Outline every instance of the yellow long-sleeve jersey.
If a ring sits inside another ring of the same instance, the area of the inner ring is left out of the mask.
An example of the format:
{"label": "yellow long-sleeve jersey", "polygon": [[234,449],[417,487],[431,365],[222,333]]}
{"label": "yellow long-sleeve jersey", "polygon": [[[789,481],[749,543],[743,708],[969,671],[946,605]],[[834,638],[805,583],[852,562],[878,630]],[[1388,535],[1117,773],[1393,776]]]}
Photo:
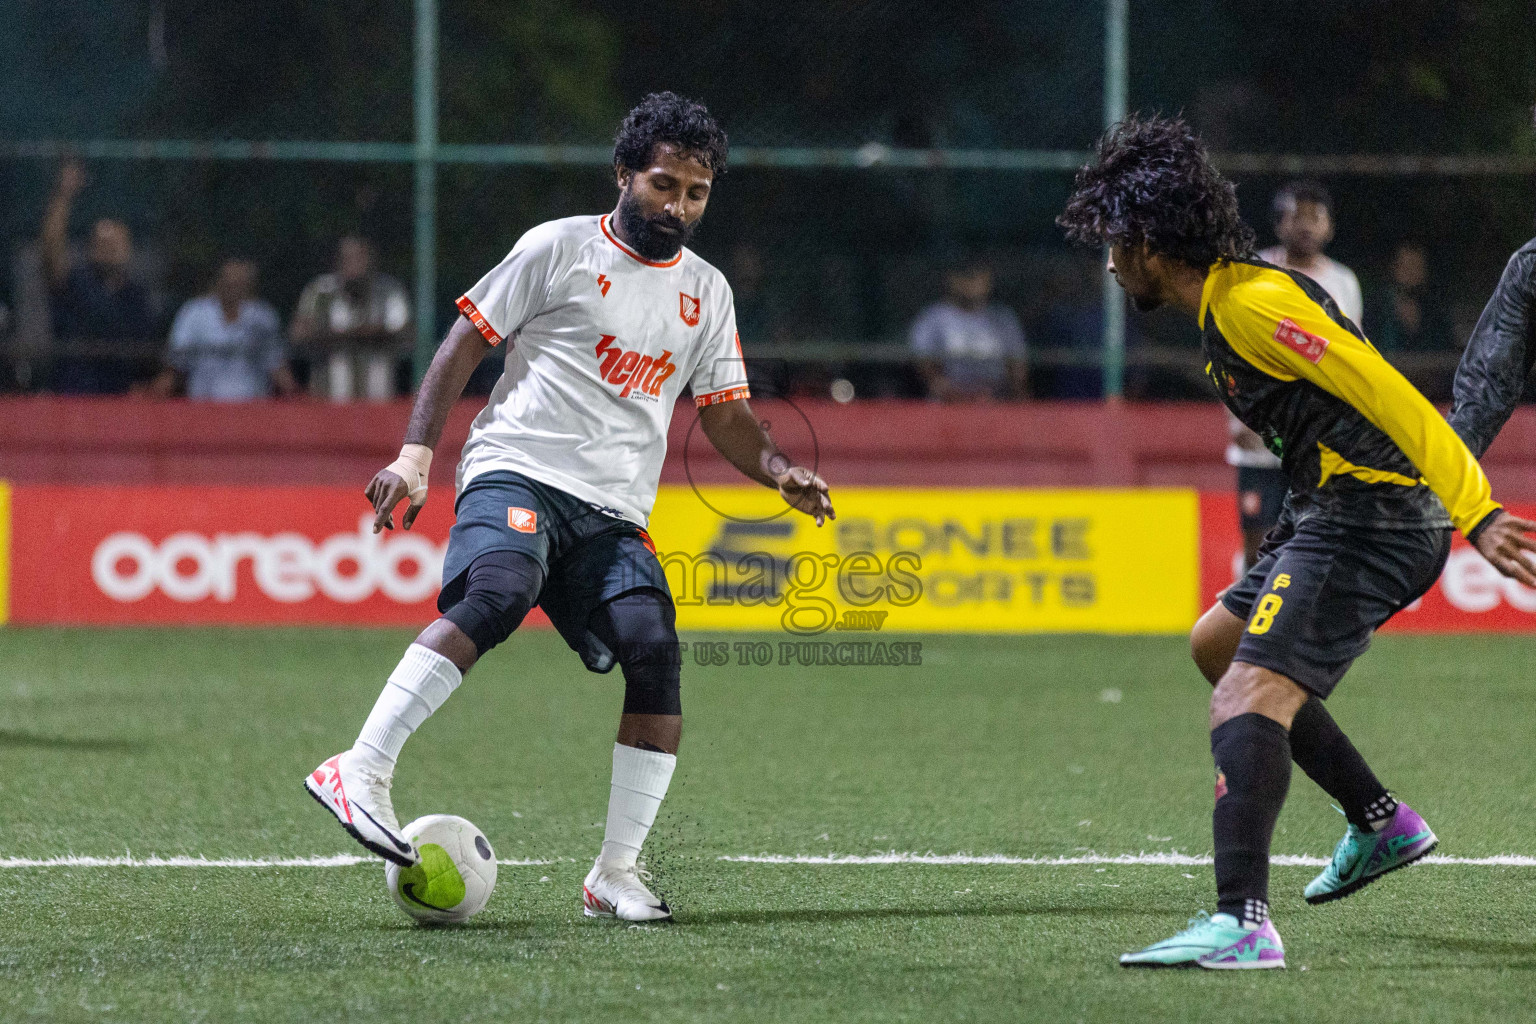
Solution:
{"label": "yellow long-sleeve jersey", "polygon": [[1205,283],[1199,317],[1208,373],[1227,407],[1280,457],[1291,482],[1292,500],[1300,515],[1322,514],[1339,523],[1385,529],[1455,527],[1468,534],[1496,509],[1488,480],[1470,451],[1427,399],[1380,355],[1319,285],[1303,275],[1257,261],[1227,261],[1212,265]]}

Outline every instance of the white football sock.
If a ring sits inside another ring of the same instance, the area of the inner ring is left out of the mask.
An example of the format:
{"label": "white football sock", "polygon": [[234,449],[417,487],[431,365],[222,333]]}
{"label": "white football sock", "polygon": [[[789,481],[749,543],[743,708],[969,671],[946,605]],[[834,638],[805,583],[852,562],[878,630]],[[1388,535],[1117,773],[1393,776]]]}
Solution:
{"label": "white football sock", "polygon": [[634,868],[641,849],[667,791],[677,760],[675,755],[615,744],[613,755],[612,780],[606,830],[599,859],[606,865],[626,870]]}
{"label": "white football sock", "polygon": [[354,747],[376,762],[382,760],[391,772],[406,739],[432,714],[441,706],[462,681],[462,673],[449,659],[419,644],[412,644],[388,680],[365,724]]}

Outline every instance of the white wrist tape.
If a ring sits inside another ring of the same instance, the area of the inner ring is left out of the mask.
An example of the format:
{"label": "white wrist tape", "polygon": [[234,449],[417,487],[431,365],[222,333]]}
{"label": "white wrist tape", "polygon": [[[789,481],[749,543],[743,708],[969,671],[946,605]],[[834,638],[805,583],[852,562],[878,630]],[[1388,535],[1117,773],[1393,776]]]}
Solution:
{"label": "white wrist tape", "polygon": [[422,505],[425,501],[428,488],[428,475],[432,457],[432,451],[428,446],[417,444],[405,444],[396,460],[386,467],[386,471],[393,473],[401,478],[407,484],[409,501],[413,505]]}

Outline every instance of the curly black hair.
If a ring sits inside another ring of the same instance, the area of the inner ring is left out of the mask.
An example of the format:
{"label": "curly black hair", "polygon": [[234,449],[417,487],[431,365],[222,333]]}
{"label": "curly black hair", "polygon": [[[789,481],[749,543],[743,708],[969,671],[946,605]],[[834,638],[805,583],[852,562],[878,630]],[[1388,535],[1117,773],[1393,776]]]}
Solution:
{"label": "curly black hair", "polygon": [[1166,256],[1203,270],[1215,262],[1250,256],[1255,248],[1255,233],[1240,217],[1234,186],[1214,169],[1202,141],[1182,119],[1132,116],[1111,127],[1096,144],[1096,161],[1081,168],[1075,178],[1073,194],[1057,223],[1072,241],[1090,245],[1146,243],[1152,253]]}
{"label": "curly black hair", "polygon": [[717,178],[725,172],[728,152],[728,137],[703,104],[681,97],[670,91],[648,94],[625,118],[617,134],[614,151],[614,166],[639,172],[649,166],[657,143],[670,143],[708,168]]}

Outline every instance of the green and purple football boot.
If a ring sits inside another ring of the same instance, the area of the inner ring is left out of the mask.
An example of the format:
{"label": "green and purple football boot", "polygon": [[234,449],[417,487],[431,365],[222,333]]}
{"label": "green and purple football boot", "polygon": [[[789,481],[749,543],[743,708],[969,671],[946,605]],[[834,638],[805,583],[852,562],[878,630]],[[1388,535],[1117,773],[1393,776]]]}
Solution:
{"label": "green and purple football boot", "polygon": [[1163,968],[1201,968],[1215,970],[1240,970],[1285,968],[1283,945],[1271,919],[1256,929],[1247,928],[1232,915],[1221,913],[1210,915],[1203,912],[1189,921],[1189,927],[1171,937],[1134,953],[1123,954],[1118,962],[1126,967]]}
{"label": "green and purple football boot", "polygon": [[1379,832],[1362,829],[1353,824],[1348,825],[1346,833],[1336,846],[1331,863],[1305,887],[1304,896],[1308,904],[1320,904],[1344,898],[1386,874],[1417,861],[1435,849],[1439,840],[1421,816],[1404,803],[1399,802],[1390,823]]}

